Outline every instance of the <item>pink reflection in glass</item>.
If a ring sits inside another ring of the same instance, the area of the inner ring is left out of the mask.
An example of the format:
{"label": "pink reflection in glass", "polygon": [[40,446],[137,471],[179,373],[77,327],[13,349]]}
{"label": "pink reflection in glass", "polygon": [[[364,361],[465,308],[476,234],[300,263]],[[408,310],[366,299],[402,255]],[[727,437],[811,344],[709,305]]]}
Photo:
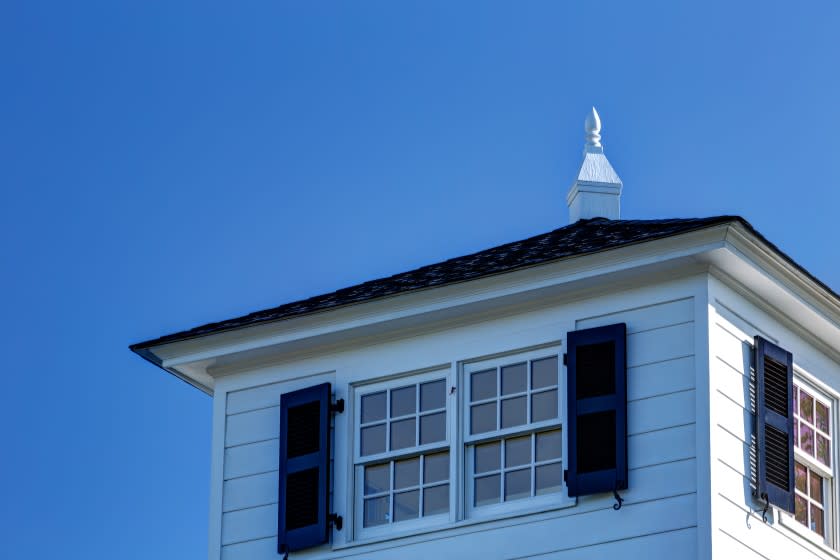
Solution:
{"label": "pink reflection in glass", "polygon": [[803,423],[800,426],[800,449],[813,456],[814,454],[814,433],[812,428]]}

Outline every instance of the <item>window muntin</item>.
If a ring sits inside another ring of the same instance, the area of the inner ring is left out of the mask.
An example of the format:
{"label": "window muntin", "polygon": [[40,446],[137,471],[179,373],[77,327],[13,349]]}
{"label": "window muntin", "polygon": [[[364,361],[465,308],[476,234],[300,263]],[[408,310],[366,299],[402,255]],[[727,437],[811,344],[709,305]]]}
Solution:
{"label": "window muntin", "polygon": [[356,467],[356,525],[362,535],[376,535],[378,531],[387,531],[390,524],[399,523],[407,527],[423,522],[424,518],[448,516],[450,509],[450,445],[448,435],[447,373],[438,371],[394,380],[359,389],[357,393],[355,425],[356,441],[355,463]]}
{"label": "window muntin", "polygon": [[496,511],[512,502],[562,492],[562,460],[563,438],[561,426],[561,384],[559,356],[556,352],[544,350],[465,365],[464,370],[465,387],[464,410],[465,479],[468,514]]}
{"label": "window muntin", "polygon": [[829,540],[827,517],[829,507],[833,477],[831,468],[832,462],[832,420],[831,401],[816,391],[798,382],[794,382],[794,406],[795,492],[794,517],[796,521],[808,528],[825,540]]}

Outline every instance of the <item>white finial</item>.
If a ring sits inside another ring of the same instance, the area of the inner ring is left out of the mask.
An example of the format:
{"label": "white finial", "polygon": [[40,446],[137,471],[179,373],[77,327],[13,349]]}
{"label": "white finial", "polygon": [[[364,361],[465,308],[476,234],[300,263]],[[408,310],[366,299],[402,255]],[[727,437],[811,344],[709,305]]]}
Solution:
{"label": "white finial", "polygon": [[584,126],[586,137],[585,153],[603,153],[603,148],[600,141],[601,137],[600,133],[601,127],[601,123],[600,118],[595,108],[592,107],[591,111],[586,118]]}
{"label": "white finial", "polygon": [[601,120],[596,110],[593,106],[585,121],[586,142],[581,166],[577,178],[571,187],[566,199],[569,209],[570,224],[582,219],[603,218],[613,220],[620,220],[620,197],[622,190],[622,182],[605,156],[601,142]]}

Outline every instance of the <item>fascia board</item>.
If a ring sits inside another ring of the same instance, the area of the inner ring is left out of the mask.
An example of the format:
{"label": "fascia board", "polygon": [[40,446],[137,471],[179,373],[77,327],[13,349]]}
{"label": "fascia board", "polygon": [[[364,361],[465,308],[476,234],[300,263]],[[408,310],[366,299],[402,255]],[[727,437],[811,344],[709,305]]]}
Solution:
{"label": "fascia board", "polygon": [[313,345],[330,340],[332,335],[358,330],[375,325],[416,318],[418,322],[438,321],[446,317],[447,309],[460,312],[485,311],[491,307],[520,303],[529,298],[545,297],[547,293],[587,286],[589,290],[613,286],[629,275],[637,276],[698,264],[697,255],[722,247],[725,241],[727,224],[717,226],[680,235],[571,258],[484,278],[408,293],[278,322],[164,345],[152,349],[165,369],[174,369],[186,375],[185,366],[199,362],[211,366],[221,357],[239,355],[271,347],[282,353],[284,345],[304,340]]}

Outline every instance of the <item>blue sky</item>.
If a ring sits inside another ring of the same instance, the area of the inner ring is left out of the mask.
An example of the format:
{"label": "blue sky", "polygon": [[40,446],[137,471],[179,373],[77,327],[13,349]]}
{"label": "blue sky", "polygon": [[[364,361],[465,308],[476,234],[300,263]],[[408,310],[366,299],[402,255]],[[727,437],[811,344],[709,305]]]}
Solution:
{"label": "blue sky", "polygon": [[206,558],[211,398],[141,360],[126,349],[129,343],[272,306],[550,230],[568,223],[564,197],[581,161],[584,117],[593,103],[602,115],[605,152],[624,182],[623,218],[654,218],[739,214],[835,291],[840,291],[837,237],[840,72],[837,3],[627,2],[331,2],[146,0],[142,2],[8,0],[0,4],[0,242],[3,303],[0,489],[0,540],[8,558]]}

